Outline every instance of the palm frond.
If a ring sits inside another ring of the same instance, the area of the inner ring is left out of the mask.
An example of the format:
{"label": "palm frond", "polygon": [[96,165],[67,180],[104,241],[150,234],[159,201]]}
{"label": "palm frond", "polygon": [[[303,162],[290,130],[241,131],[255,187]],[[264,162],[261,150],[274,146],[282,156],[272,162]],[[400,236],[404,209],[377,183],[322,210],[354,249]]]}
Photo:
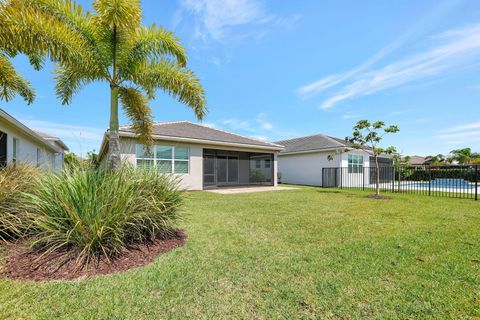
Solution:
{"label": "palm frond", "polygon": [[115,26],[119,31],[123,30],[134,29],[139,26],[141,17],[142,17],[140,4],[138,0],[97,0],[93,2],[93,7],[97,14],[96,21],[112,28]]}
{"label": "palm frond", "polygon": [[29,82],[20,75],[16,71],[11,63],[5,55],[0,54],[0,99],[7,101],[12,100],[17,94],[23,98],[29,105],[34,101],[35,97],[35,93]]}
{"label": "palm frond", "polygon": [[[101,57],[96,51],[92,36],[92,32],[88,30],[88,22],[87,15],[75,14],[82,12],[80,7],[69,1],[51,0],[11,0],[3,3],[0,12],[0,45],[5,51],[16,52],[22,52],[30,57],[39,56],[49,56],[53,61],[69,65],[81,64],[90,68],[98,68]],[[69,8],[74,12],[68,13]]]}
{"label": "palm frond", "polygon": [[55,88],[57,97],[60,99],[63,105],[70,104],[75,93],[81,90],[85,85],[101,78],[99,75],[91,74],[87,72],[82,68],[71,68],[59,67],[54,71],[56,83]]}
{"label": "palm frond", "polygon": [[168,60],[163,59],[159,61],[153,61],[149,63],[144,63],[136,69],[130,80],[137,84],[148,92],[152,92],[157,89],[162,89],[192,109],[199,120],[203,118],[207,111],[205,95],[204,89],[201,85],[199,80],[192,71],[186,68],[179,68],[177,64]]}
{"label": "palm frond", "polygon": [[180,67],[185,67],[187,63],[186,49],[180,42],[179,38],[175,37],[174,33],[154,24],[149,27],[143,26],[137,29],[134,38],[134,42],[132,46],[120,51],[121,52],[119,64],[124,74],[128,74],[133,71],[138,64],[146,60],[150,60],[166,58],[172,58],[176,60]]}
{"label": "palm frond", "polygon": [[34,67],[34,69],[38,71],[39,70],[43,67],[44,63],[44,56],[43,56],[39,54],[32,54],[29,56],[29,60],[30,64]]}
{"label": "palm frond", "polygon": [[133,128],[137,134],[140,142],[145,145],[153,145],[152,137],[153,123],[151,109],[148,104],[148,100],[139,89],[133,88],[119,87],[119,98],[125,113],[130,120]]}

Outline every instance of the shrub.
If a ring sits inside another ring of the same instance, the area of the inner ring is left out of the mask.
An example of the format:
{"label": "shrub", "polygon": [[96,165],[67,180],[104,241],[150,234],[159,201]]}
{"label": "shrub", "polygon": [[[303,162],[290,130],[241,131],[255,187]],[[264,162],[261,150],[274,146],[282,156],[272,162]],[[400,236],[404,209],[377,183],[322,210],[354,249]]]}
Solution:
{"label": "shrub", "polygon": [[79,168],[65,171],[57,175],[46,175],[36,192],[25,195],[25,208],[28,212],[35,234],[33,244],[34,248],[45,250],[45,253],[56,252],[67,254],[74,252],[81,262],[87,263],[102,256],[108,259],[118,254],[132,243],[153,240],[160,235],[169,233],[178,217],[178,208],[182,200],[182,192],[176,179],[153,170],[136,169],[125,166],[117,171],[103,170],[91,168]]}
{"label": "shrub", "polygon": [[38,185],[42,172],[36,168],[28,166],[8,166],[0,169],[0,240],[11,240],[20,236],[27,227],[24,218],[24,212],[21,207],[22,201],[22,192],[33,192]]}

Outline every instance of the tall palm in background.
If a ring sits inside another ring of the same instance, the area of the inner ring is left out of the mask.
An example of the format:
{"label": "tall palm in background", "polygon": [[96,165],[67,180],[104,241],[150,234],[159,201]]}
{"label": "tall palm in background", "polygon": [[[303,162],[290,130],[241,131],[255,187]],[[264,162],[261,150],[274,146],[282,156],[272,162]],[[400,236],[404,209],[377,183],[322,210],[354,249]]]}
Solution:
{"label": "tall palm in background", "polygon": [[[119,122],[118,117],[119,101],[143,145],[152,145],[152,113],[148,100],[155,99],[156,89],[162,89],[192,109],[200,121],[206,113],[206,102],[203,88],[192,71],[186,68],[187,61],[186,50],[172,33],[156,25],[147,26],[141,25],[141,8],[138,0],[97,0],[93,2],[94,12],[84,12],[81,6],[72,1],[58,0],[7,0],[1,4],[0,19],[0,46],[6,52],[20,52],[37,59],[41,56],[47,57],[56,63],[55,77],[56,83],[56,93],[62,104],[70,104],[74,94],[87,84],[96,81],[104,81],[110,88],[109,160],[112,168],[118,168],[120,164]],[[41,61],[34,61],[41,65]]]}

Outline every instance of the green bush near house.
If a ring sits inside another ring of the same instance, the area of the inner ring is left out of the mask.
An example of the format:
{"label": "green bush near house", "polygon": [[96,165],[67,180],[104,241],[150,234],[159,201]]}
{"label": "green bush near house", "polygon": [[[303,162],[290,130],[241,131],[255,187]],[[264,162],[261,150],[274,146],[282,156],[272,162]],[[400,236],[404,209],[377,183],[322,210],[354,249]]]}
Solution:
{"label": "green bush near house", "polygon": [[38,185],[43,173],[36,168],[29,166],[8,166],[0,170],[0,240],[12,240],[17,238],[23,234],[27,226],[25,223],[25,212],[21,207],[23,192],[27,192],[35,190]]}
{"label": "green bush near house", "polygon": [[51,174],[44,176],[36,191],[23,194],[22,207],[28,214],[33,232],[33,247],[48,252],[63,252],[77,255],[80,262],[87,263],[102,256],[110,258],[121,252],[125,247],[132,243],[153,240],[159,235],[169,233],[178,217],[178,208],[182,200],[182,192],[176,179],[153,170],[143,170],[125,166],[117,171],[103,170],[81,167],[55,175]]}

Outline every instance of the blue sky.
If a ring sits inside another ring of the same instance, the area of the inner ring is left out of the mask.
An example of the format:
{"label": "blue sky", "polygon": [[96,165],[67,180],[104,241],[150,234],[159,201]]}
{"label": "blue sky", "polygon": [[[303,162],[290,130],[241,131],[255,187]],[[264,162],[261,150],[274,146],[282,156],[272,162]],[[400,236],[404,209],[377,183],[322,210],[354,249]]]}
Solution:
{"label": "blue sky", "polygon": [[[385,145],[394,145],[403,155],[447,153],[452,149],[469,146],[480,152],[480,4],[477,0],[369,1],[339,1],[193,0],[142,0],[145,24],[158,23],[173,31],[181,38],[189,53],[189,66],[200,78],[207,92],[209,111],[203,122],[208,125],[246,135],[273,141],[298,136],[322,133],[343,138],[351,133],[352,126],[360,119],[381,120],[399,125],[401,132],[385,139]],[[14,62],[19,71],[31,81],[37,92],[37,100],[29,107],[20,99],[1,104],[10,113],[31,127],[59,136],[79,155],[98,147],[109,120],[109,90],[106,82],[90,85],[77,95],[69,106],[61,106],[55,96],[50,64],[39,72],[32,70],[24,57],[16,57]],[[156,121],[195,120],[190,110],[166,95],[160,94],[151,103]],[[85,7],[90,8],[90,1],[80,1]],[[120,123],[127,123],[123,115]]]}

